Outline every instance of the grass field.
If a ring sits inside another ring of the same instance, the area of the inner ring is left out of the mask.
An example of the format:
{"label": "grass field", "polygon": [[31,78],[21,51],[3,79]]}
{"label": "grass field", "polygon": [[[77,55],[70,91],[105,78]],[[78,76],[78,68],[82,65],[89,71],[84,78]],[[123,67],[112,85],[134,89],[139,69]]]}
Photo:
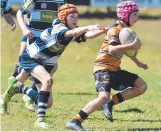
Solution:
{"label": "grass field", "polygon": [[[127,101],[122,104],[115,106],[113,114],[116,120],[112,123],[106,120],[101,110],[99,110],[94,113],[83,123],[84,127],[89,129],[91,131],[138,131],[142,130],[147,131],[161,130],[161,109],[160,105],[161,101],[161,69],[160,71],[161,63],[161,25],[160,27],[161,20],[156,21],[154,20],[145,21],[141,20],[133,28],[137,33],[143,43],[142,49],[139,51],[138,58],[149,64],[149,69],[146,71],[138,68],[131,60],[126,57],[123,57],[122,68],[138,74],[148,83],[148,89],[146,93],[138,98]],[[97,96],[94,85],[93,72],[93,64],[97,55],[104,36],[101,36],[95,39],[89,40],[83,44],[71,43],[61,57],[59,61],[59,68],[54,77],[54,85],[53,89],[54,99],[54,106],[47,111],[48,121],[55,127],[47,131],[66,131],[65,125],[72,117],[90,101]],[[20,44],[21,34],[19,27],[13,33],[2,18],[1,35],[1,92],[3,93],[7,87],[7,79],[12,73],[14,65],[17,61]],[[22,100],[22,95],[16,95],[9,104],[9,115],[1,117],[1,131],[40,131],[40,129],[36,129],[33,125],[36,119],[37,113],[31,112],[26,109]],[[115,21],[111,19],[80,19],[79,25],[95,24],[97,23],[103,26],[108,26]]]}

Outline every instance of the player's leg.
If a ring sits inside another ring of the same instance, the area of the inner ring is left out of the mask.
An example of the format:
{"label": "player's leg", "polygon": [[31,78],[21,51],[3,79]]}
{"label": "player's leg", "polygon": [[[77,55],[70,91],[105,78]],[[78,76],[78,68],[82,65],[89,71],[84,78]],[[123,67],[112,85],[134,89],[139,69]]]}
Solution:
{"label": "player's leg", "polygon": [[35,122],[35,126],[38,127],[43,128],[47,128],[50,126],[46,123],[45,118],[46,120],[46,113],[48,101],[50,95],[51,89],[53,82],[53,80],[51,76],[46,70],[43,66],[39,65],[40,66],[37,66],[32,70],[31,75],[35,78],[41,81],[42,85],[41,88],[38,93],[38,112],[37,121]]}
{"label": "player's leg", "polygon": [[124,100],[126,100],[131,99],[143,94],[147,89],[147,85],[145,81],[141,78],[137,78],[139,79],[135,80],[134,85],[132,88],[129,88],[122,92],[121,95],[123,96]]}
{"label": "player's leg", "polygon": [[[53,102],[52,89],[51,90],[50,95],[48,100],[47,107],[47,108],[51,108],[53,106]],[[41,89],[42,85],[42,83],[38,83],[38,81],[36,81],[37,83],[36,84],[38,91]]]}
{"label": "player's leg", "polygon": [[[34,102],[31,98],[26,95],[25,96],[24,94],[23,99],[25,103],[26,108],[32,111],[35,111],[37,107],[36,106]],[[32,89],[36,91],[40,90],[42,86],[42,83],[38,80],[34,78],[30,77],[33,82],[31,86]],[[45,68],[48,72],[48,74],[49,72],[52,77],[53,75],[56,71],[58,69],[58,65],[57,63],[53,65],[45,65]],[[53,104],[53,100],[52,91],[51,89],[50,95],[48,101],[48,103],[47,108],[51,108]]]}
{"label": "player's leg", "polygon": [[[49,65],[45,65],[45,69],[46,69],[48,73],[51,73],[49,74],[53,77],[54,74],[58,68],[58,64],[56,63],[57,64]],[[48,102],[47,108],[51,108],[53,105],[53,99],[52,90],[51,88],[50,96]],[[52,88],[53,88],[53,87],[52,86]]]}
{"label": "player's leg", "polygon": [[[7,111],[7,106],[13,95],[14,97],[14,94],[19,93],[19,89],[17,85],[17,78],[13,76],[12,75],[9,79],[11,80],[9,81],[7,90],[5,91],[3,95],[1,95],[0,102],[0,112],[1,114],[5,114],[9,113]],[[21,82],[25,82],[25,81],[28,77],[25,71],[23,70],[19,73],[18,77]]]}
{"label": "player's leg", "polygon": [[18,92],[26,94],[30,96],[31,96],[32,100],[36,100],[35,99],[37,92],[36,92],[33,90],[25,86],[24,86],[23,82],[25,82],[25,81],[28,77],[32,69],[38,65],[40,64],[36,63],[31,59],[30,59],[29,55],[24,53],[21,58],[22,59],[21,61],[21,65],[23,68],[21,71],[16,77],[12,76],[8,79],[10,80],[8,84],[8,88],[5,92],[1,97],[0,100],[1,98],[0,105],[0,111],[2,111],[1,113],[3,114],[3,111],[8,111],[7,110],[7,105],[13,95]]}
{"label": "player's leg", "polygon": [[[23,96],[23,100],[25,103],[26,108],[31,111],[35,112],[36,108],[36,104],[34,102],[31,98],[24,94]],[[31,88],[35,91],[37,91],[37,87],[35,82],[33,81],[31,86],[29,87]]]}
{"label": "player's leg", "polygon": [[97,71],[99,72],[95,73],[95,81],[97,92],[99,92],[99,96],[95,99],[90,102],[81,110],[80,111],[70,122],[66,125],[67,129],[75,130],[77,131],[81,131],[86,130],[82,127],[81,123],[92,113],[96,110],[98,109],[107,102],[110,98],[110,82],[109,84],[110,79],[109,76],[108,71],[101,71],[103,72]]}
{"label": "player's leg", "polygon": [[[104,114],[106,110],[106,113],[111,113],[106,116],[110,121],[114,121],[109,119],[112,117],[112,110],[114,105],[119,104],[125,101],[126,100],[134,98],[142,94],[146,91],[147,87],[147,86],[146,82],[142,79],[138,77],[138,75],[125,71],[121,71],[117,73],[117,75],[116,74],[113,76],[117,76],[117,77],[114,82],[116,81],[120,83],[120,85],[114,90],[118,90],[123,91],[118,93],[114,95],[113,95],[111,100],[103,106],[104,112]],[[130,88],[127,88],[128,87]]]}
{"label": "player's leg", "polygon": [[69,129],[78,131],[82,131],[86,130],[82,127],[81,123],[86,119],[87,119],[88,116],[96,110],[98,109],[109,100],[110,96],[110,93],[109,92],[105,92],[101,91],[103,92],[99,92],[99,96],[95,99],[88,103],[83,109],[79,111],[77,115],[66,125],[66,128]]}
{"label": "player's leg", "polygon": [[[31,98],[26,95],[23,95],[23,99],[25,103],[26,108],[30,110],[31,111],[35,111],[35,107],[36,109],[35,104],[31,99]],[[26,48],[27,44],[27,38],[24,36],[22,36],[21,45],[20,46],[19,59],[24,52]],[[31,86],[32,89],[36,91],[37,91],[37,88],[35,82],[33,82]],[[16,64],[15,69],[15,73],[18,72],[19,72],[18,68],[18,64]],[[20,58],[19,61],[20,63]],[[15,75],[17,74],[13,74]],[[31,80],[32,82],[32,79]]]}

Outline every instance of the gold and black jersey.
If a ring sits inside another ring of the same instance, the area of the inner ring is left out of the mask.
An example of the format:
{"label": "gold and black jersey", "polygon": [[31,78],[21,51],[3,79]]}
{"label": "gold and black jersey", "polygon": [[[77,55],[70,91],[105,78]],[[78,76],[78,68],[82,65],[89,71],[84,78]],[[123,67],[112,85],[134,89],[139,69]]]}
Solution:
{"label": "gold and black jersey", "polygon": [[117,54],[109,54],[109,45],[113,43],[114,42],[119,45],[120,44],[119,40],[119,36],[120,30],[124,27],[120,24],[116,24],[110,28],[107,33],[105,37],[102,45],[99,52],[98,57],[97,55],[96,60],[94,66],[94,72],[97,72],[95,71],[106,69],[106,70],[115,71],[119,70],[121,62],[121,60],[122,56]]}

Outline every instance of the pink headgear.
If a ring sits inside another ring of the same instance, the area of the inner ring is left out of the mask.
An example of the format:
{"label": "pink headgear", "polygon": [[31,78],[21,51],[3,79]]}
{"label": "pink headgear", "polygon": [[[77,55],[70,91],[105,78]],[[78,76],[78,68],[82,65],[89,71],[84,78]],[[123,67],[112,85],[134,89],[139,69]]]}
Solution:
{"label": "pink headgear", "polygon": [[132,12],[137,11],[139,11],[139,9],[136,3],[132,1],[128,0],[129,1],[124,1],[119,3],[118,5],[117,3],[117,17],[120,19],[126,21],[124,22],[129,22],[129,16]]}

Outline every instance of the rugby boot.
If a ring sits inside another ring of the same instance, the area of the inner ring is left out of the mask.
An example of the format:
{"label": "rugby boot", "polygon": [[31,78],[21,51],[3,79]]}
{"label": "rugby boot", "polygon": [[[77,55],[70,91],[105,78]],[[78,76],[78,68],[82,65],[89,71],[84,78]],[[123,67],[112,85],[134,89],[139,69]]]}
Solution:
{"label": "rugby boot", "polygon": [[37,128],[41,128],[46,129],[47,128],[51,128],[53,127],[46,122],[46,118],[44,117],[40,117],[42,118],[37,118],[36,122],[35,123],[35,127]]}
{"label": "rugby boot", "polygon": [[79,121],[75,119],[72,119],[71,121],[67,123],[66,128],[71,130],[78,131],[86,131],[86,129],[84,129]]}
{"label": "rugby boot", "polygon": [[113,107],[114,106],[109,103],[105,103],[107,104],[104,104],[102,108],[104,113],[105,117],[112,122],[113,122],[114,119],[113,118],[112,111]]}
{"label": "rugby boot", "polygon": [[31,111],[34,112],[35,112],[36,108],[36,105],[32,99],[31,101],[31,98],[26,95],[23,95],[23,100],[25,103],[26,108]]}

